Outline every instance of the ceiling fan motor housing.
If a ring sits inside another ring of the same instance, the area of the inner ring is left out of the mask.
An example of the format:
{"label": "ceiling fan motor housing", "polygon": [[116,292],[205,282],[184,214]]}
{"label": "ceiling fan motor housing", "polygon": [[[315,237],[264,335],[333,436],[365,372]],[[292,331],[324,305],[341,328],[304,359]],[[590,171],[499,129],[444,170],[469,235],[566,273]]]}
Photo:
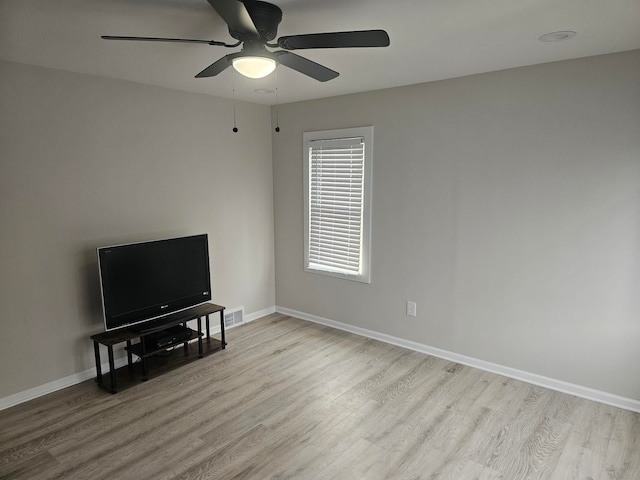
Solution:
{"label": "ceiling fan motor housing", "polygon": [[[261,38],[265,41],[270,41],[276,38],[278,26],[282,19],[282,10],[274,4],[257,0],[255,1],[247,1],[243,2]],[[230,35],[234,38],[245,41],[247,38],[247,34],[229,28]]]}

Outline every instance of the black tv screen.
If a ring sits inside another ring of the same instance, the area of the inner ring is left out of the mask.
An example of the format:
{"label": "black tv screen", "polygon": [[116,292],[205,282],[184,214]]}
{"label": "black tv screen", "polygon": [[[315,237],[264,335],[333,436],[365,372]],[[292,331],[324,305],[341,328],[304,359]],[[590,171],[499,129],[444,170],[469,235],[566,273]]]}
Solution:
{"label": "black tv screen", "polygon": [[202,234],[192,236],[98,248],[98,261],[102,293],[105,328],[109,330],[152,320],[211,300],[211,291],[208,246],[208,235]]}

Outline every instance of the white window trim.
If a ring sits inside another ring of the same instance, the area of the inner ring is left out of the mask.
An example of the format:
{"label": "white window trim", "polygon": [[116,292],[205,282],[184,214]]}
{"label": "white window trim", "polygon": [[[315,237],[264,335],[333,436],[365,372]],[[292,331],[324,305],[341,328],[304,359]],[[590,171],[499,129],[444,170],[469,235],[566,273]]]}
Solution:
{"label": "white window trim", "polygon": [[[305,272],[325,275],[365,283],[371,283],[371,220],[372,186],[373,148],[373,126],[310,132],[304,132],[303,139],[304,228],[304,268]],[[327,140],[362,137],[365,145],[363,183],[364,190],[363,195],[362,238],[360,275],[355,275],[309,267],[309,248],[310,242],[309,219],[310,160],[309,155],[310,142],[316,140]]]}

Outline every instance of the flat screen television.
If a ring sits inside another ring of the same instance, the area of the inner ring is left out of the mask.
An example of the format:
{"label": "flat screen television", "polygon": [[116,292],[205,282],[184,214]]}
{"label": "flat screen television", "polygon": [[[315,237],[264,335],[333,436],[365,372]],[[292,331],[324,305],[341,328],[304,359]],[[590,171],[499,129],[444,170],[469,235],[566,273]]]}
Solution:
{"label": "flat screen television", "polygon": [[207,234],[97,248],[99,270],[102,294],[105,329],[110,330],[156,320],[164,316],[211,300],[211,289]]}

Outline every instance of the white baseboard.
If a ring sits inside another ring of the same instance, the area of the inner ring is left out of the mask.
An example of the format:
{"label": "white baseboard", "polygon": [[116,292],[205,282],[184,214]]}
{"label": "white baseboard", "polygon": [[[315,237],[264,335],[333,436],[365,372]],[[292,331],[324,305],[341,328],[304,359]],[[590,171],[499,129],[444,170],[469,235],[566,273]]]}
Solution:
{"label": "white baseboard", "polygon": [[[24,391],[15,394],[0,398],[0,411],[19,404],[82,382],[95,377],[96,375],[96,367],[92,368]],[[265,309],[245,315],[243,319],[245,323],[276,312],[276,307],[272,306]],[[115,359],[115,367],[120,368],[127,364],[127,356]],[[219,322],[211,321],[211,333],[219,333],[220,329]],[[102,372],[109,372],[109,367],[108,362],[102,364]],[[244,307],[237,307],[226,311],[235,311]]]}
{"label": "white baseboard", "polygon": [[[85,381],[96,376],[96,367],[92,368],[30,389],[6,397],[0,398],[0,410],[6,409],[19,404],[54,392]],[[115,359],[115,367],[119,368],[127,365],[127,357]],[[102,372],[109,372],[109,365],[107,361],[101,365]]]}
{"label": "white baseboard", "polygon": [[[244,316],[244,322],[249,322],[273,313],[280,313],[345,331],[444,359],[540,386],[579,397],[635,412],[640,412],[640,401],[624,397],[528,372],[474,358],[385,334],[279,306],[273,306]],[[96,376],[96,368],[92,368],[0,399],[0,410],[6,409],[19,404],[85,381]],[[115,359],[115,367],[119,368],[126,365],[127,361],[126,357]],[[220,331],[219,327],[215,328],[215,322],[211,329],[214,334]],[[103,372],[108,371],[108,363],[103,363],[102,368]]]}
{"label": "white baseboard", "polygon": [[256,319],[272,314],[276,312],[276,306],[272,306],[256,312],[253,312],[255,313],[245,315],[243,319],[245,323],[250,322]]}
{"label": "white baseboard", "polygon": [[547,377],[474,358],[385,334],[309,314],[284,307],[276,306],[274,311],[298,318],[352,333],[444,359],[508,377],[564,393],[635,412],[640,412],[640,401]]}

